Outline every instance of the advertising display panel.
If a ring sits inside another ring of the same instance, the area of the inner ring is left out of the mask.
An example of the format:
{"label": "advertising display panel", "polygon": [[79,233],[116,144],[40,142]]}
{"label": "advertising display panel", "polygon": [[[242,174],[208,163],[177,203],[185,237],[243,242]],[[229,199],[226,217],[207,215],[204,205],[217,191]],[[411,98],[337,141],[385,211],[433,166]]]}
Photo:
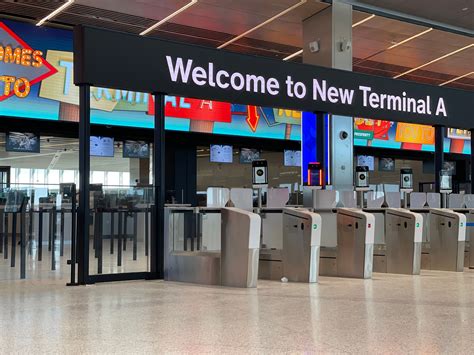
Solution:
{"label": "advertising display panel", "polygon": [[[0,116],[79,122],[79,89],[74,83],[73,32],[65,30],[39,27],[30,24],[3,19],[0,23],[0,47],[6,53],[0,62],[0,76],[5,77],[0,83]],[[300,140],[301,112],[297,111],[257,107],[202,99],[195,99],[178,96],[166,96],[166,115],[165,128],[169,130],[210,133],[251,137],[294,140]],[[91,123],[118,126],[148,128],[153,128],[154,98],[148,93],[91,87]]]}
{"label": "advertising display panel", "polygon": [[[379,120],[360,118],[354,118],[354,146],[368,146],[376,148],[387,148],[409,150],[434,152],[435,136],[434,128],[431,126],[383,120]],[[444,149],[445,153],[471,154],[469,131],[450,128],[447,128],[447,135],[444,139]]]}

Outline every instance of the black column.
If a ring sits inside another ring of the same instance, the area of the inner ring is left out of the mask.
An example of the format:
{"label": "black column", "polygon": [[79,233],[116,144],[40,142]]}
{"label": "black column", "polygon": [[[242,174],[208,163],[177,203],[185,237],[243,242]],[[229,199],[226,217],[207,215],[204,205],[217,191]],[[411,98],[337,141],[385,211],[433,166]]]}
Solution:
{"label": "black column", "polygon": [[474,192],[474,129],[470,129],[471,137],[470,143],[471,145],[470,166],[470,177],[471,189],[470,193],[473,194]]}
{"label": "black column", "polygon": [[444,158],[444,148],[445,126],[435,126],[435,153],[434,157],[435,161],[435,191],[439,193],[440,191],[440,172],[443,168]]}
{"label": "black column", "polygon": [[327,150],[328,144],[327,140],[328,138],[325,133],[326,128],[325,119],[325,113],[321,112],[315,112],[316,118],[316,153],[317,161],[320,162],[323,173],[324,171],[323,184],[323,188],[326,184],[328,171],[326,164],[330,162],[326,162]]}
{"label": "black column", "polygon": [[197,202],[196,194],[197,174],[197,168],[196,145],[181,145],[176,147],[173,151],[167,153],[174,157],[172,165],[167,165],[167,168],[174,173],[172,184],[175,191],[177,202],[180,203],[191,204],[195,206]]}
{"label": "black column", "polygon": [[78,283],[83,285],[87,283],[89,272],[89,227],[90,221],[89,202],[89,187],[90,165],[90,85],[81,85],[79,89],[80,93],[79,98],[80,111],[79,122],[79,205],[77,211],[77,250],[78,272]]}
{"label": "black column", "polygon": [[163,278],[164,248],[164,224],[165,186],[165,99],[165,95],[161,93],[155,93],[154,139],[153,152],[154,200],[155,207],[154,210],[155,215],[152,217],[156,221],[155,226],[155,236],[151,235],[150,248],[150,257],[151,273],[158,278]]}

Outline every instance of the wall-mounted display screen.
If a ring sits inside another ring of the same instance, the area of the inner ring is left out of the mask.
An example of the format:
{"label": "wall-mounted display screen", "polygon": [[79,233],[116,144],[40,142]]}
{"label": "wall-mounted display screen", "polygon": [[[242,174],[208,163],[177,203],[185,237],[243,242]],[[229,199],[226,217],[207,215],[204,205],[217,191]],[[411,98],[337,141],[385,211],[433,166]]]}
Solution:
{"label": "wall-mounted display screen", "polygon": [[357,166],[366,166],[368,167],[370,171],[374,171],[375,160],[374,156],[364,155],[361,155],[357,156]]}
{"label": "wall-mounted display screen", "polygon": [[[435,131],[433,127],[424,125],[382,120],[377,120],[361,118],[355,118],[354,123],[354,146],[368,146],[376,148],[386,148],[434,152],[435,135]],[[448,153],[471,154],[470,141],[470,135],[468,131],[448,128],[447,135],[444,140],[444,152]]]}
{"label": "wall-mounted display screen", "polygon": [[[8,96],[0,96],[0,116],[5,116],[62,121],[79,121],[79,89],[73,83],[73,35],[72,31],[43,27],[39,28],[31,24],[8,20],[0,21],[0,44],[7,43],[16,48],[32,50],[32,58],[29,66],[0,62],[0,74],[21,78],[27,78],[30,91],[20,90],[16,93],[12,90]],[[165,96],[165,129],[179,131],[212,133],[217,134],[288,140],[300,140],[301,112],[297,111],[241,105],[236,105],[229,103],[172,96]],[[152,95],[130,91],[91,87],[91,123],[130,127],[153,128],[154,122],[154,99]],[[0,81],[0,92],[4,88]]]}
{"label": "wall-mounted display screen", "polygon": [[211,162],[222,163],[232,163],[233,161],[233,147],[229,145],[211,145],[210,148],[210,160]]}
{"label": "wall-mounted display screen", "polygon": [[251,163],[255,160],[261,159],[260,158],[260,151],[257,149],[245,148],[241,148],[240,151],[240,163],[245,164]]}
{"label": "wall-mounted display screen", "polygon": [[384,158],[379,158],[378,170],[381,171],[387,172],[391,172],[395,170],[395,160],[392,158],[382,157]]}
{"label": "wall-mounted display screen", "polygon": [[90,155],[100,157],[114,157],[114,139],[110,137],[90,136]]}
{"label": "wall-mounted display screen", "polygon": [[284,166],[289,166],[300,167],[301,165],[301,151],[299,150],[285,150],[284,153]]}
{"label": "wall-mounted display screen", "polygon": [[127,140],[123,142],[123,157],[126,158],[148,158],[150,155],[149,145],[147,142],[141,141]]}
{"label": "wall-mounted display screen", "polygon": [[40,137],[34,133],[16,132],[8,132],[6,135],[6,139],[5,148],[7,152],[19,152],[40,153]]}
{"label": "wall-mounted display screen", "polygon": [[444,161],[443,164],[443,170],[445,170],[448,174],[453,176],[456,175],[456,162],[454,161]]}

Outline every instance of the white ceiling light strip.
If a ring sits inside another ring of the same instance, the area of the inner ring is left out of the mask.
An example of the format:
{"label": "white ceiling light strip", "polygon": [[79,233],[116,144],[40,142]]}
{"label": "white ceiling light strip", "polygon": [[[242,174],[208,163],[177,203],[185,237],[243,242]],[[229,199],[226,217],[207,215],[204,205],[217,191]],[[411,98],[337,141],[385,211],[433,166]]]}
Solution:
{"label": "white ceiling light strip", "polygon": [[370,20],[376,16],[373,14],[369,16],[362,20],[357,22],[352,25],[352,28],[354,28]]}
{"label": "white ceiling light strip", "polygon": [[150,27],[146,29],[139,34],[143,36],[147,34],[171,19],[184,11],[198,2],[198,0],[192,0],[187,4],[185,5],[166,17]]}
{"label": "white ceiling light strip", "polygon": [[445,85],[453,82],[463,78],[466,77],[470,76],[474,74],[474,71],[467,73],[463,75],[459,76],[447,81],[440,84],[439,85],[439,86],[443,86]]}
{"label": "white ceiling light strip", "polygon": [[239,35],[224,43],[216,48],[221,49],[238,40],[252,32],[258,29],[275,20],[307,2],[307,0],[301,0],[301,1],[281,12],[277,14],[256,26]]}
{"label": "white ceiling light strip", "polygon": [[426,63],[411,69],[395,76],[392,78],[398,78],[405,75],[413,72],[427,66],[446,58],[474,46],[474,42],[473,44],[471,44],[451,52],[430,61]]}
{"label": "white ceiling light strip", "polygon": [[300,50],[294,53],[287,56],[288,57],[283,58],[283,61],[287,61],[303,53],[303,49]]}
{"label": "white ceiling light strip", "polygon": [[429,29],[423,31],[406,39],[391,46],[386,49],[389,50],[397,47],[412,40],[425,34],[433,30],[433,28],[429,28]]}
{"label": "white ceiling light strip", "polygon": [[36,26],[40,26],[44,24],[47,21],[51,19],[70,6],[74,3],[74,0],[68,0],[68,1],[45,17],[39,21],[36,25]]}

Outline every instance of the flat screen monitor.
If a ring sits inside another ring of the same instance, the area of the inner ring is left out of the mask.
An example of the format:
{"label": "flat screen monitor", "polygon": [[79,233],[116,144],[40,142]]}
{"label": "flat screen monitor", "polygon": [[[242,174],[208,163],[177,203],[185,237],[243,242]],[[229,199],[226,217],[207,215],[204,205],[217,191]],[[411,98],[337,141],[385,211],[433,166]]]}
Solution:
{"label": "flat screen monitor", "polygon": [[245,164],[251,163],[255,160],[259,160],[260,158],[260,151],[256,149],[246,148],[241,148],[240,151],[240,163]]}
{"label": "flat screen monitor", "polygon": [[233,147],[230,145],[211,145],[210,148],[210,160],[211,162],[222,163],[232,163],[233,161]]}
{"label": "flat screen monitor", "polygon": [[17,132],[8,132],[6,136],[6,148],[5,148],[7,152],[19,152],[40,153],[40,136],[33,133]]}
{"label": "flat screen monitor", "polygon": [[301,151],[299,150],[285,150],[284,153],[284,166],[289,166],[300,167],[301,165]]}
{"label": "flat screen monitor", "polygon": [[390,172],[395,171],[395,161],[393,158],[389,158],[385,157],[383,158],[379,158],[379,171]]}
{"label": "flat screen monitor", "polygon": [[374,156],[364,155],[360,155],[358,156],[357,157],[357,166],[366,166],[368,167],[370,171],[374,171],[374,163],[375,159]]}
{"label": "flat screen monitor", "polygon": [[127,140],[123,142],[123,157],[126,158],[149,158],[150,154],[149,148],[149,144],[148,143],[144,141],[139,141]]}
{"label": "flat screen monitor", "polygon": [[456,175],[456,162],[454,161],[444,161],[443,164],[443,170],[445,170],[448,174],[452,176]]}
{"label": "flat screen monitor", "polygon": [[90,155],[98,157],[114,157],[114,139],[110,137],[90,136]]}

